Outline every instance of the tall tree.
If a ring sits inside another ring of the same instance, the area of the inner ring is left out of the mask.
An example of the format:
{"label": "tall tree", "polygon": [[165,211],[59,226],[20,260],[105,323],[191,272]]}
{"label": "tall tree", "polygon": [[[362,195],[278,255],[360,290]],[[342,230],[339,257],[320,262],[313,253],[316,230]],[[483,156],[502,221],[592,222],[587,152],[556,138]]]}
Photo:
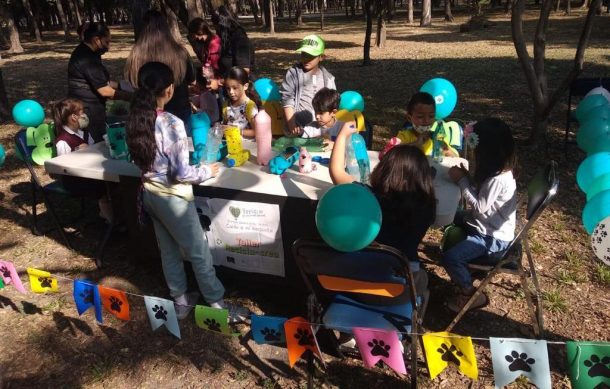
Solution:
{"label": "tall tree", "polygon": [[370,52],[371,43],[372,27],[372,21],[374,10],[374,5],[373,0],[364,0],[364,9],[366,21],[366,25],[364,46],[363,65],[371,65]]}
{"label": "tall tree", "polygon": [[452,14],[451,7],[451,0],[445,0],[445,21],[452,22],[454,21],[454,18]]}
{"label": "tall tree", "polygon": [[515,0],[512,10],[511,25],[513,42],[522,68],[525,74],[529,90],[532,96],[534,109],[532,128],[530,135],[530,142],[536,144],[540,142],[546,133],[550,112],[575,78],[582,72],[584,61],[584,53],[588,44],[595,12],[601,0],[593,0],[585,19],[578,42],[572,67],[551,95],[548,86],[548,76],[545,67],[545,61],[546,39],[550,15],[553,4],[553,0],[543,0],[533,40],[533,60],[528,52],[523,29],[523,15],[525,8],[525,0]]}
{"label": "tall tree", "polygon": [[274,15],[274,1],[272,0],[266,0],[268,1],[269,9],[268,21],[269,25],[269,30],[270,34],[275,34]]}
{"label": "tall tree", "polygon": [[250,5],[250,8],[254,18],[254,21],[256,25],[260,25],[261,22],[258,14],[259,10],[257,0],[248,0]]}
{"label": "tall tree", "polygon": [[66,16],[66,15],[63,9],[62,0],[56,0],[56,6],[58,13],[64,32],[66,42],[69,38],[70,34],[68,22]]}
{"label": "tall tree", "polygon": [[422,12],[420,20],[420,26],[422,27],[431,25],[431,9],[432,7],[431,0],[422,0]]}
{"label": "tall tree", "polygon": [[324,31],[324,15],[325,17],[324,11],[325,7],[324,4],[324,0],[318,0],[318,3],[320,11],[320,30],[323,31]]}
{"label": "tall tree", "polygon": [[33,14],[31,5],[29,0],[22,0],[22,2],[26,15],[31,32],[33,36],[35,36],[37,42],[42,42],[42,38],[39,26],[35,19]]}
{"label": "tall tree", "polygon": [[10,120],[11,116],[11,111],[6,90],[4,84],[2,70],[0,67],[0,119],[5,120]]}
{"label": "tall tree", "polygon": [[188,17],[189,21],[197,17],[201,17],[203,15],[199,13],[197,6],[197,4],[198,0],[187,0],[186,4]]}
{"label": "tall tree", "polygon": [[303,4],[303,0],[296,0],[296,9],[295,14],[296,22],[297,26],[301,26],[303,25],[302,12]]}
{"label": "tall tree", "polygon": [[409,24],[413,24],[414,20],[414,14],[413,9],[414,5],[413,0],[408,0],[407,3],[407,9],[408,7],[407,14],[407,23]]}
{"label": "tall tree", "polygon": [[15,23],[13,14],[4,2],[0,2],[0,18],[2,18],[6,24],[9,31],[10,46],[9,53],[23,53],[24,50],[20,42],[19,32],[17,28]]}
{"label": "tall tree", "polygon": [[73,0],[67,0],[70,10],[73,16],[73,20],[76,20],[77,26],[81,26],[83,21],[81,17],[81,15]]}
{"label": "tall tree", "polygon": [[377,25],[376,36],[376,41],[375,43],[376,47],[381,48],[385,46],[387,32],[386,23],[386,16],[388,12],[388,4],[389,0],[376,0]]}

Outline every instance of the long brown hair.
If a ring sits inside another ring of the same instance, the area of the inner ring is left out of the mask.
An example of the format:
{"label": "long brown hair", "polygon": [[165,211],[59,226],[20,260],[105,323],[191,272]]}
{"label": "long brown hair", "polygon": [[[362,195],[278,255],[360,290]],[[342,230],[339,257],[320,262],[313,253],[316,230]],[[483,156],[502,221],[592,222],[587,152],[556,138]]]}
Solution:
{"label": "long brown hair", "polygon": [[160,62],[165,64],[172,70],[174,77],[173,83],[177,85],[181,84],[185,77],[187,69],[187,63],[190,58],[185,48],[179,43],[175,39],[171,32],[166,19],[162,14],[154,10],[150,10],[145,14],[143,27],[127,59],[124,74],[125,78],[130,81],[133,86],[138,85],[138,72],[143,65],[149,62]]}
{"label": "long brown hair", "polygon": [[54,122],[55,127],[55,131],[59,134],[62,130],[64,125],[67,125],[70,115],[74,114],[78,114],[79,111],[83,109],[83,104],[81,100],[73,98],[64,98],[52,104],[52,114]]}
{"label": "long brown hair", "polygon": [[429,210],[432,218],[436,211],[436,200],[431,172],[427,158],[419,148],[408,145],[397,145],[385,154],[371,174],[370,181],[373,191],[384,203],[392,204],[392,212],[386,212],[402,224],[409,224],[413,214],[419,212],[425,208]]}

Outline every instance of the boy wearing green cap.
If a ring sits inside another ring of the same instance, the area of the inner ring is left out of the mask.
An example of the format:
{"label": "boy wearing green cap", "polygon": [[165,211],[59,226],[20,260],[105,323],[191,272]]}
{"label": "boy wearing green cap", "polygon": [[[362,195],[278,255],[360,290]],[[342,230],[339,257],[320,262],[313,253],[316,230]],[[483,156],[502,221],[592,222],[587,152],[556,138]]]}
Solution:
{"label": "boy wearing green cap", "polygon": [[291,135],[300,135],[304,127],[315,120],[315,112],[312,103],[314,95],[322,88],[336,89],[334,76],[319,64],[322,61],[325,47],[324,41],[318,35],[307,35],[301,42],[299,47],[296,51],[301,54],[300,62],[291,67],[287,72],[281,86],[282,103],[289,133]]}

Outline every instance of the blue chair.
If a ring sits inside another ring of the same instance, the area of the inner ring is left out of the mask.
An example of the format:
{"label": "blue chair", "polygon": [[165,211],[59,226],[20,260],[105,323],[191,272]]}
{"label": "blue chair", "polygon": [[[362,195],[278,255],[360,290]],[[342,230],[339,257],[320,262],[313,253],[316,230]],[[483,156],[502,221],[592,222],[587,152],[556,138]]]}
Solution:
{"label": "blue chair", "polygon": [[[399,331],[403,333],[419,333],[425,305],[423,296],[416,297],[417,293],[413,274],[407,258],[399,251],[391,247],[374,243],[359,251],[350,253],[339,252],[320,240],[300,239],[293,243],[292,250],[298,267],[310,294],[308,300],[308,320],[313,323],[323,323],[326,329],[333,329],[350,334],[352,327],[365,327]],[[411,378],[412,387],[416,387],[418,338],[415,336],[410,338]],[[313,366],[311,354],[308,359],[308,378],[310,386]],[[343,356],[333,335],[333,338],[337,353]]]}

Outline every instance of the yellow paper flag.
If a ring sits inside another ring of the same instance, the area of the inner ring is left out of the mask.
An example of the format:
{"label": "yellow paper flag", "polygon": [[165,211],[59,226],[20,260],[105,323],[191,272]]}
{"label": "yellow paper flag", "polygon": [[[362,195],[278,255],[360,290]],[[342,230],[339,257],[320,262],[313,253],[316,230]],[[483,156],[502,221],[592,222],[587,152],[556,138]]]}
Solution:
{"label": "yellow paper flag", "polygon": [[37,293],[56,292],[58,291],[57,280],[51,276],[51,273],[45,271],[32,268],[27,268],[27,272],[29,276],[30,286],[33,292]]}
{"label": "yellow paper flag", "polygon": [[470,337],[461,336],[445,332],[439,332],[435,333],[429,333],[422,336],[430,377],[432,380],[445,369],[451,361],[459,370],[467,376],[475,380],[478,378],[478,369],[472,341]]}

